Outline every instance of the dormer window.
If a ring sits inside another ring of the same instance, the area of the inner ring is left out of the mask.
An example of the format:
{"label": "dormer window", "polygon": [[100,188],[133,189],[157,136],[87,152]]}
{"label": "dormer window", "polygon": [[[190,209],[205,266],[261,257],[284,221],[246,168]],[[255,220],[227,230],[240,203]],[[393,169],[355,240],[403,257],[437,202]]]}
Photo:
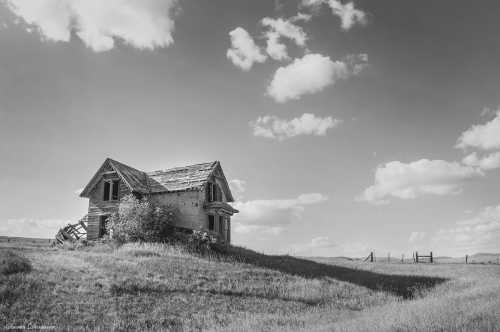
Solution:
{"label": "dormer window", "polygon": [[103,201],[114,201],[118,200],[119,194],[119,180],[105,180],[104,183]]}
{"label": "dormer window", "polygon": [[208,202],[211,202],[222,201],[222,192],[219,187],[216,183],[209,182],[207,186],[207,198]]}

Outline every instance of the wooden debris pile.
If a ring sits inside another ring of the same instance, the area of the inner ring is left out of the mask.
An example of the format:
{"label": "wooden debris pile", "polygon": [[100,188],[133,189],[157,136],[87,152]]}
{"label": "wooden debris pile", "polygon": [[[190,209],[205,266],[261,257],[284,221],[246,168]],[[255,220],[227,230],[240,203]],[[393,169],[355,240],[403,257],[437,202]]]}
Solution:
{"label": "wooden debris pile", "polygon": [[73,242],[82,239],[86,239],[87,233],[87,221],[88,217],[86,215],[75,224],[69,224],[59,230],[55,237],[55,244],[59,245],[63,245],[65,241]]}

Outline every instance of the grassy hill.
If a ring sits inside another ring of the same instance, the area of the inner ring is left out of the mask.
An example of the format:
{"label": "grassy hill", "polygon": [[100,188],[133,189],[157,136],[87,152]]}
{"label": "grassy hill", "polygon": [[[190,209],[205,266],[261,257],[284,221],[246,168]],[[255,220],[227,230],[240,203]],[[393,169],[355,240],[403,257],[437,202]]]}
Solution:
{"label": "grassy hill", "polygon": [[106,330],[115,329],[156,330],[270,331],[322,331],[453,330],[460,331],[477,330],[492,331],[500,329],[500,267],[495,265],[427,264],[402,264],[364,263],[360,261],[337,258],[322,262],[287,256],[267,256],[236,247],[223,256],[199,257],[188,254],[182,247],[148,244],[130,244],[117,248],[103,245],[76,250],[57,249],[31,242],[13,241],[0,243],[0,264],[9,264],[13,254],[30,262],[32,268],[24,268],[18,273],[12,273],[12,269],[0,269],[0,307],[0,327],[19,326],[52,326],[58,329],[87,329]]}

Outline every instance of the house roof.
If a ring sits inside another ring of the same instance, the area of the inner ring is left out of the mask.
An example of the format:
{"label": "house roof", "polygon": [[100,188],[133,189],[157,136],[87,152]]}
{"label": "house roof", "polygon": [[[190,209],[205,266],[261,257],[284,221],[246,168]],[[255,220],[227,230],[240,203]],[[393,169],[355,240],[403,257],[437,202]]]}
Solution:
{"label": "house roof", "polygon": [[149,194],[169,192],[175,192],[191,190],[201,190],[205,185],[217,168],[224,182],[224,190],[230,202],[234,200],[228,185],[218,161],[197,164],[163,170],[148,172],[141,171],[112,159],[108,158],[100,168],[79,196],[84,197],[88,197],[91,191],[100,179],[101,172],[108,165],[119,175],[131,191],[145,194]]}
{"label": "house roof", "polygon": [[218,165],[217,161],[214,162],[204,163],[169,169],[150,172],[146,173],[148,177],[150,187],[152,192],[175,191],[182,191],[202,187],[208,180],[210,176]]}

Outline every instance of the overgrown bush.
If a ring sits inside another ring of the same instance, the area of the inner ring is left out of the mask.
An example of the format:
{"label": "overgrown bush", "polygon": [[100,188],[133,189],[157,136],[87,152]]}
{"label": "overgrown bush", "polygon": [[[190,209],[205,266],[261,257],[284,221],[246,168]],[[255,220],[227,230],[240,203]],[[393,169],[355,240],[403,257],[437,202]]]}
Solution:
{"label": "overgrown bush", "polygon": [[186,249],[192,253],[206,255],[204,254],[210,253],[213,248],[217,242],[217,237],[216,237],[205,231],[201,231],[193,230],[193,233],[188,236],[185,240]]}
{"label": "overgrown bush", "polygon": [[0,274],[6,275],[23,272],[31,272],[32,268],[30,261],[26,258],[15,253],[11,251],[0,251]]}
{"label": "overgrown bush", "polygon": [[160,206],[154,202],[145,198],[139,199],[132,195],[127,195],[121,201],[119,207],[118,212],[111,216],[107,226],[111,238],[121,243],[130,242],[165,242],[175,233],[174,225],[177,219],[177,215],[176,210],[172,207],[168,207]]}

